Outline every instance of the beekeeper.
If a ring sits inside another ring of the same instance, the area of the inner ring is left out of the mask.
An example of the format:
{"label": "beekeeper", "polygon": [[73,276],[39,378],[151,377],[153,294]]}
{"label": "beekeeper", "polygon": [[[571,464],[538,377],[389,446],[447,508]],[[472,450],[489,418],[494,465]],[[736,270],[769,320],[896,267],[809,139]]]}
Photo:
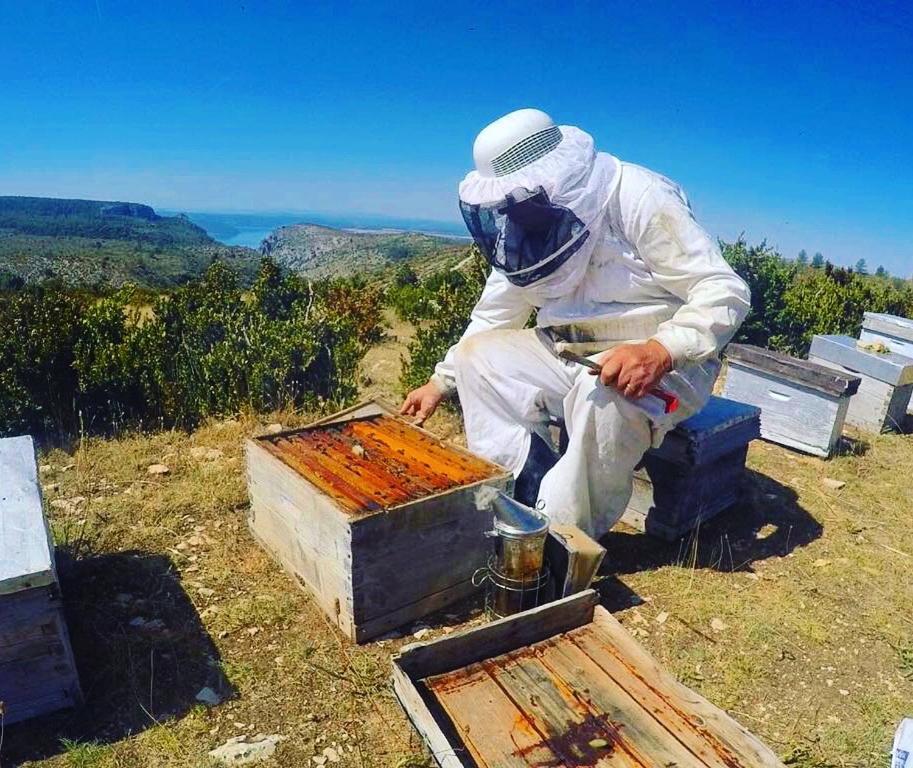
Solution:
{"label": "beekeeper", "polygon": [[[675,424],[700,410],[708,399],[720,368],[718,355],[750,310],[750,291],[724,260],[716,243],[696,221],[681,187],[659,174],[596,150],[592,136],[576,127],[556,125],[546,113],[527,108],[508,114],[481,130],[473,146],[475,167],[459,185],[460,208],[467,227],[492,269],[463,337],[437,366],[430,382],[408,394],[401,411],[424,422],[445,397],[458,392],[470,450],[514,471],[516,498],[543,510],[553,521],[575,524],[598,538],[616,523],[630,499],[633,471],[651,444],[656,447]],[[584,366],[556,356],[561,349],[587,356],[602,367],[596,376]],[[558,456],[548,427],[562,421],[567,431],[567,448]],[[677,410],[651,395],[658,388],[677,397]],[[534,312],[537,328],[526,328]]]}

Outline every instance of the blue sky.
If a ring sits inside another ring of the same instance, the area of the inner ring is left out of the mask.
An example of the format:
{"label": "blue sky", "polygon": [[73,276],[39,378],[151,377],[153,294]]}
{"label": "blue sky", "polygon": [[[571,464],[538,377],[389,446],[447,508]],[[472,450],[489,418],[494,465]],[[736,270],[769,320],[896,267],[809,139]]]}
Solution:
{"label": "blue sky", "polygon": [[846,264],[863,257],[898,274],[913,275],[913,6],[901,1],[811,0],[804,2],[668,2],[431,3],[181,2],[114,2],[110,0],[4,1],[0,39],[4,63],[0,94],[0,193],[136,200],[178,210],[240,211],[311,210],[457,220],[456,185],[471,163],[471,142],[482,125],[511,109],[533,105],[593,133],[600,148],[660,171],[682,183],[707,227],[724,238],[766,239],[791,256],[802,247]]}

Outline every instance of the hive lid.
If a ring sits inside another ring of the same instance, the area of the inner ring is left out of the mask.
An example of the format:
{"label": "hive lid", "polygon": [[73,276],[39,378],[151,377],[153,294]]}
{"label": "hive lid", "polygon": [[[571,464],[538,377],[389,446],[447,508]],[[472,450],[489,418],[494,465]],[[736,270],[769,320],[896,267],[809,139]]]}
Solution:
{"label": "hive lid", "polygon": [[760,371],[823,393],[836,397],[856,394],[862,379],[822,365],[793,357],[771,350],[751,345],[731,344],[726,349],[726,357],[732,363]]}
{"label": "hive lid", "polygon": [[913,319],[906,318],[883,313],[865,312],[863,324],[864,329],[878,333],[889,335],[901,340],[913,343]]}
{"label": "hive lid", "polygon": [[43,511],[42,498],[38,480],[34,445],[30,435],[0,439],[0,595],[55,583],[52,542]]}
{"label": "hive lid", "polygon": [[703,409],[678,425],[667,435],[659,448],[650,450],[650,454],[672,462],[693,465],[705,465],[747,445],[750,441],[760,437],[760,408],[718,396],[711,396]]}
{"label": "hive lid", "polygon": [[841,335],[817,335],[813,338],[809,355],[841,366],[855,373],[859,373],[894,386],[902,386],[913,383],[913,359],[894,353],[877,353],[860,348],[856,339]]}

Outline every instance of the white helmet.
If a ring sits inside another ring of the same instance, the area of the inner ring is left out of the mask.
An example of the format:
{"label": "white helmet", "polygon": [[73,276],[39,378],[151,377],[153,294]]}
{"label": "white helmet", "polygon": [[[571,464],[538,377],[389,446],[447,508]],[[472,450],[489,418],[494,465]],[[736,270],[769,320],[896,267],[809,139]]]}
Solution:
{"label": "white helmet", "polygon": [[478,135],[473,146],[474,163],[478,172],[483,177],[499,177],[520,169],[541,158],[558,146],[562,139],[562,132],[549,115],[537,109],[521,109],[509,113],[486,126]]}

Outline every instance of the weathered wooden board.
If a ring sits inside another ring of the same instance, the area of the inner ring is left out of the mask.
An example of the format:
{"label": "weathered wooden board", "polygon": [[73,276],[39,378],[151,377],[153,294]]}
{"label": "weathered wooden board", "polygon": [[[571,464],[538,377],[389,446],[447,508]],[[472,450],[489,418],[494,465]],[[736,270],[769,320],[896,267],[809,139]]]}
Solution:
{"label": "weathered wooden board", "polygon": [[726,357],[730,364],[736,363],[739,367],[752,369],[769,375],[783,382],[789,382],[833,397],[850,396],[858,390],[859,382],[858,378],[843,375],[833,369],[771,350],[751,345],[731,344],[726,347]]}
{"label": "weathered wooden board", "polygon": [[5,708],[4,721],[8,724],[77,704],[81,699],[78,680],[62,609],[54,563],[54,550],[44,512],[33,442],[29,436],[0,439],[0,700]]}
{"label": "weathered wooden board", "polygon": [[810,360],[862,378],[859,390],[851,400],[846,415],[846,423],[871,432],[898,431],[903,429],[907,411],[913,391],[913,360],[895,353],[880,354],[861,349],[856,340],[846,336],[814,336],[809,355]]}
{"label": "weathered wooden board", "polygon": [[632,496],[621,520],[632,527],[667,540],[674,540],[733,505],[740,495],[748,442],[760,436],[760,409],[755,406],[719,397],[711,397],[706,407],[699,413],[683,422],[667,435],[662,445],[647,452],[640,468],[635,471]]}
{"label": "weathered wooden board", "polygon": [[646,768],[774,768],[782,765],[773,752],[721,710],[670,677],[603,608],[594,605],[595,595],[590,591],[462,633],[455,643],[454,636],[405,648],[393,662],[394,688],[409,717],[425,738],[438,764],[447,768],[556,766]]}
{"label": "weathered wooden board", "polygon": [[397,417],[384,402],[369,401],[302,430],[292,430],[247,441],[246,452],[251,505],[249,523],[253,536],[313,593],[317,602],[349,638],[362,642],[471,594],[473,572],[486,564],[489,547],[483,533],[491,527],[491,513],[477,509],[473,497],[481,483],[507,490],[513,481],[510,472],[451,445]]}
{"label": "weathered wooden board", "polygon": [[[758,365],[743,365],[742,361],[730,358],[723,393],[727,398],[757,406],[761,409],[761,435],[764,439],[817,456],[830,457],[839,443],[851,397],[858,391],[862,379],[836,370],[815,365],[816,371],[829,370],[827,377],[829,387],[813,386],[798,377],[784,375],[780,366],[773,370],[765,370]],[[796,361],[810,365],[807,361]]]}

